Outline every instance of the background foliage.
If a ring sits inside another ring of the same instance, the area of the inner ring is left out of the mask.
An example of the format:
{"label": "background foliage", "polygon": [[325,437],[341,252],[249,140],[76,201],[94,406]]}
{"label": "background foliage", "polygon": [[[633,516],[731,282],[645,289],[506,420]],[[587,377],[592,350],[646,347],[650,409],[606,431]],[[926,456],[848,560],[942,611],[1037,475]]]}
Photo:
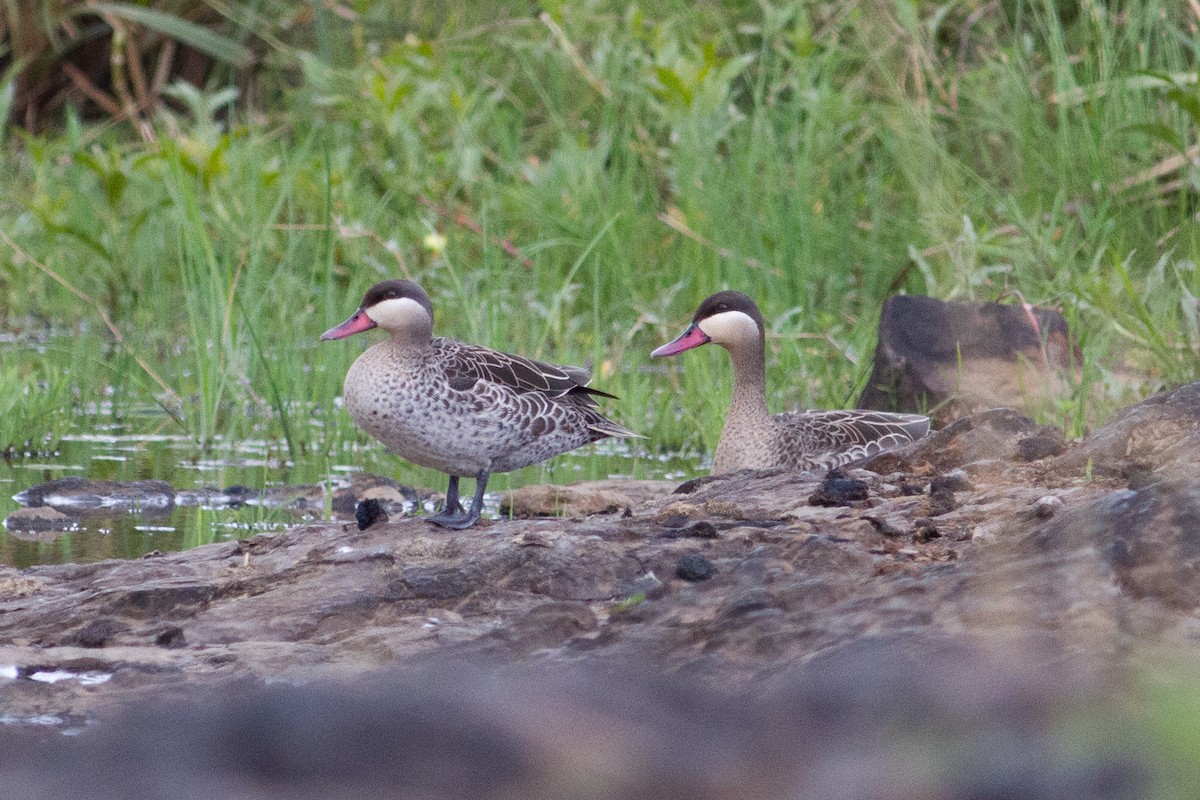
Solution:
{"label": "background foliage", "polygon": [[669,364],[648,363],[647,351],[676,334],[701,298],[724,286],[758,297],[771,327],[769,367],[773,407],[849,405],[867,374],[878,310],[884,297],[901,290],[949,299],[1018,297],[1063,309],[1084,351],[1084,374],[1073,396],[1044,416],[1078,436],[1117,406],[1159,387],[1194,379],[1198,349],[1196,188],[1198,8],[1189,3],[1008,0],[920,3],[898,0],[774,3],[581,2],[505,3],[280,2],[9,3],[3,11],[5,146],[0,154],[0,328],[17,337],[0,371],[0,444],[53,435],[66,416],[118,417],[154,402],[199,443],[256,432],[285,442],[293,459],[365,441],[331,405],[357,346],[315,344],[319,332],[349,315],[367,287],[383,277],[412,276],[433,295],[442,333],[546,359],[594,366],[598,384],[622,397],[613,414],[650,437],[650,451],[712,451],[731,381],[722,353],[701,351]]}

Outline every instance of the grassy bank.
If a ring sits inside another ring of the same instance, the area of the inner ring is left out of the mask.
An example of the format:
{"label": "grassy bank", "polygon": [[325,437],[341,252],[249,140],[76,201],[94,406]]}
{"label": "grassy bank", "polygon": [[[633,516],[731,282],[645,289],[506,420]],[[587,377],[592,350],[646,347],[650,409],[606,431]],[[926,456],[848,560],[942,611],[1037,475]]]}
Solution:
{"label": "grassy bank", "polygon": [[358,344],[316,342],[320,332],[349,315],[367,287],[383,277],[415,277],[434,296],[439,332],[549,360],[592,365],[599,386],[622,397],[613,414],[648,436],[651,451],[711,451],[731,382],[722,353],[703,351],[669,364],[650,364],[647,351],[676,334],[699,300],[721,286],[741,289],[759,298],[772,330],[769,367],[774,407],[849,405],[867,374],[879,304],[897,290],[955,299],[1013,296],[1062,308],[1082,345],[1086,369],[1078,392],[1046,416],[1075,435],[1132,397],[1117,376],[1132,368],[1142,391],[1193,379],[1199,343],[1195,170],[1183,156],[1197,142],[1196,18],[1185,4],[1145,2],[1115,14],[1098,3],[1005,2],[939,6],[865,1],[790,5],[568,4],[481,18],[416,3],[400,17],[382,3],[350,16],[317,15],[308,47],[276,45],[250,100],[218,87],[178,93],[174,110],[156,117],[149,142],[125,124],[65,120],[61,128],[35,137],[8,127],[0,167],[0,326],[25,338],[49,327],[74,333],[43,348],[9,348],[0,371],[0,444],[52,436],[64,418],[91,415],[104,420],[155,403],[200,444],[217,437],[278,437],[295,459],[323,457],[362,437],[331,404]]}

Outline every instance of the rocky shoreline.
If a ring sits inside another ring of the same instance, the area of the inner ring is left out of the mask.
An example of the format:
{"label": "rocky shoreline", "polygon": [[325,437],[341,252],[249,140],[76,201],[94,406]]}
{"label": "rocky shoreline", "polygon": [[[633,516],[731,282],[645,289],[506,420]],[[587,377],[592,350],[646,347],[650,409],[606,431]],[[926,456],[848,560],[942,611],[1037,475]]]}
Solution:
{"label": "rocky shoreline", "polygon": [[[1200,647],[1200,496],[1200,384],[1191,384],[1128,408],[1077,445],[1009,410],[987,411],[962,419],[919,442],[833,476],[775,471],[741,473],[689,482],[609,482],[565,488],[532,487],[507,500],[512,514],[557,516],[487,522],[463,532],[444,532],[414,517],[393,517],[360,531],[354,523],[324,523],[135,560],[0,570],[0,682],[8,737],[43,744],[60,732],[85,730],[83,746],[98,747],[145,707],[245,692],[270,706],[268,683],[316,687],[310,697],[334,697],[353,706],[367,684],[382,698],[453,697],[477,711],[501,697],[526,696],[528,709],[573,708],[586,720],[600,714],[583,684],[651,695],[664,715],[673,701],[646,674],[716,703],[756,709],[728,720],[737,734],[762,743],[728,764],[728,774],[756,774],[764,798],[826,785],[771,759],[769,741],[853,729],[855,704],[889,704],[910,695],[927,720],[961,706],[967,726],[1035,725],[1036,708],[1117,695],[1151,652],[1194,661]],[[1103,752],[1084,769],[1117,776],[1105,792],[1054,796],[1137,796],[1145,776],[1136,758]],[[646,797],[611,784],[611,793],[554,794],[535,782],[479,796]],[[780,692],[806,708],[827,701],[826,715],[781,721],[769,714]],[[735,797],[713,769],[695,767],[700,792],[652,795]],[[459,698],[442,677],[450,668],[479,671]],[[993,712],[1011,701],[1023,716],[997,723]],[[602,749],[603,759],[641,776],[628,758]],[[1040,780],[1038,771],[1014,769],[1013,780]],[[617,721],[639,717],[615,699]],[[457,796],[436,786],[420,797]],[[685,704],[690,725],[706,715]],[[505,722],[527,732],[517,712]],[[914,793],[821,796],[934,796]],[[266,790],[226,796],[274,797]],[[23,774],[10,753],[5,770]],[[651,725],[650,740],[671,735]]]}

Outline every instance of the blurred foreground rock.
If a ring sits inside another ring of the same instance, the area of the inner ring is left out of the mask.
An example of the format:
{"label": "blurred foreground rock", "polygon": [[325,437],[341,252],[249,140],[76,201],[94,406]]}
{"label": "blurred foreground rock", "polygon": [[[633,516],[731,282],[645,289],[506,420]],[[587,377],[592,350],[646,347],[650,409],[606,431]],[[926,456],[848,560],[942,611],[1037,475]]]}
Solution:
{"label": "blurred foreground rock", "polygon": [[[1190,385],[1127,409],[1079,445],[1006,409],[967,417],[921,441],[845,470],[837,482],[862,482],[832,502],[819,491],[826,476],[769,469],[673,484],[630,482],[544,490],[551,511],[565,512],[565,497],[601,497],[604,502],[571,510],[580,516],[487,522],[465,532],[446,532],[416,518],[392,515],[360,532],[355,524],[320,524],[138,560],[0,570],[0,778],[13,797],[273,798],[277,797],[778,798],[1142,797],[1157,779],[1128,692],[1156,652],[1195,664],[1200,652],[1200,385]],[[1061,741],[1080,721],[1105,715],[1104,735]]]}
{"label": "blurred foreground rock", "polygon": [[1069,391],[1069,376],[1080,367],[1080,354],[1071,341],[1067,324],[1060,312],[1042,307],[993,303],[944,301],[924,296],[901,295],[888,298],[882,309],[872,374],[857,407],[929,413],[938,427],[982,409],[1005,407],[1033,413],[1049,400]]}

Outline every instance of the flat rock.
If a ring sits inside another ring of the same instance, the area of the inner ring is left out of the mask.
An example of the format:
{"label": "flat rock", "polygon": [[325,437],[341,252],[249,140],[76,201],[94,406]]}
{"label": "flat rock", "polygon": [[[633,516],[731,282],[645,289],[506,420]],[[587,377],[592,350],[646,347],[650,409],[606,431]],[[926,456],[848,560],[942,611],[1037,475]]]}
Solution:
{"label": "flat rock", "polygon": [[650,500],[670,493],[677,486],[675,482],[657,480],[626,481],[607,480],[587,482],[568,486],[552,485],[531,485],[518,488],[502,495],[499,514],[503,517],[582,517],[597,514],[622,512],[640,507]]}
{"label": "flat rock", "polygon": [[4,521],[5,527],[15,538],[51,541],[78,524],[78,517],[65,514],[58,510],[49,506],[18,508],[7,516]]}

